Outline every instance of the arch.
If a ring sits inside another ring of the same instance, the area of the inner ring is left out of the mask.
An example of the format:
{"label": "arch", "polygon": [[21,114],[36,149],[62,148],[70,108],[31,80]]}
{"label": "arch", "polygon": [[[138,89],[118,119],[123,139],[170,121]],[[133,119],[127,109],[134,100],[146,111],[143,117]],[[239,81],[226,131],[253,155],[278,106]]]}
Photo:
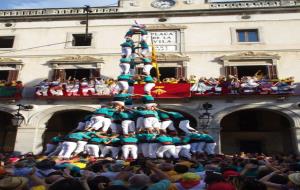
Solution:
{"label": "arch", "polygon": [[209,129],[208,129],[215,139],[217,143],[217,150],[220,154],[221,152],[221,143],[220,134],[221,128],[220,124],[222,119],[226,116],[232,113],[239,111],[251,109],[258,109],[267,110],[281,115],[287,119],[289,121],[291,130],[293,130],[292,133],[293,143],[295,151],[296,152],[300,153],[300,145],[297,141],[297,128],[299,131],[300,127],[300,116],[296,113],[289,109],[272,104],[241,104],[243,105],[239,105],[225,108],[220,111],[213,114]]}
{"label": "arch", "polygon": [[0,110],[0,124],[1,122],[0,131],[0,151],[3,152],[13,152],[15,143],[17,131],[17,127],[13,125],[12,121],[13,115],[13,114],[7,111],[10,109],[3,108],[1,109]]}
{"label": "arch", "polygon": [[243,110],[252,109],[263,109],[267,110],[272,111],[281,115],[282,115],[288,119],[290,123],[292,128],[300,128],[300,116],[294,112],[290,110],[289,109],[274,105],[275,104],[245,104],[236,106],[226,108],[214,114],[213,113],[213,118],[210,124],[211,128],[220,128],[220,123],[223,118],[227,115],[231,114],[231,113]]}
{"label": "arch", "polygon": [[45,110],[35,114],[29,118],[28,124],[39,128],[44,128],[46,123],[56,112],[72,110],[80,110],[92,112],[95,111],[95,108],[87,106],[57,106]]}

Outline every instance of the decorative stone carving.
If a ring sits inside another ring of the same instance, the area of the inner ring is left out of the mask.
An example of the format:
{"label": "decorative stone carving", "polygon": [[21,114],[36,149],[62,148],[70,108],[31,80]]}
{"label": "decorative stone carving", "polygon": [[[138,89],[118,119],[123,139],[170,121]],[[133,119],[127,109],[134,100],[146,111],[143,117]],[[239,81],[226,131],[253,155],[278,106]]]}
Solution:
{"label": "decorative stone carving", "polygon": [[167,30],[165,29],[171,30],[175,30],[186,29],[187,27],[188,26],[180,25],[164,24],[161,24],[157,25],[147,25],[147,30],[151,31],[152,30]]}
{"label": "decorative stone carving", "polygon": [[[38,16],[57,15],[68,15],[72,14],[73,15],[84,14],[84,9],[82,8],[59,8],[55,9],[41,9],[21,10],[4,10],[0,11],[0,17],[15,17],[34,16]],[[94,7],[92,8],[91,9],[91,14],[100,14],[115,13],[119,12],[119,9],[114,7],[110,7],[106,8],[102,7]]]}
{"label": "decorative stone carving", "polygon": [[262,52],[258,52],[248,51],[249,52],[244,52],[227,56],[223,56],[219,58],[219,59],[223,61],[226,60],[233,60],[250,59],[269,59],[276,60],[280,59],[280,56],[277,54],[270,54]]}
{"label": "decorative stone carving", "polygon": [[22,61],[21,60],[17,60],[10,58],[0,57],[0,64],[22,64]]}
{"label": "decorative stone carving", "polygon": [[97,58],[89,56],[84,56],[76,55],[74,56],[70,56],[57,59],[50,60],[49,63],[54,64],[58,64],[75,63],[82,63],[80,64],[89,63],[87,64],[94,63],[102,63],[104,62],[103,58]]}
{"label": "decorative stone carving", "polygon": [[[213,9],[221,9],[238,8],[253,8],[270,7],[278,7],[282,6],[281,1],[256,1],[252,2],[234,2],[218,3],[214,3],[210,4],[210,8]],[[295,6],[295,3],[289,3],[288,6]],[[285,6],[287,6],[286,4]]]}
{"label": "decorative stone carving", "polygon": [[190,59],[189,57],[181,54],[173,54],[159,53],[161,54],[157,54],[157,57],[158,61],[175,61],[173,62],[182,61],[189,61]]}

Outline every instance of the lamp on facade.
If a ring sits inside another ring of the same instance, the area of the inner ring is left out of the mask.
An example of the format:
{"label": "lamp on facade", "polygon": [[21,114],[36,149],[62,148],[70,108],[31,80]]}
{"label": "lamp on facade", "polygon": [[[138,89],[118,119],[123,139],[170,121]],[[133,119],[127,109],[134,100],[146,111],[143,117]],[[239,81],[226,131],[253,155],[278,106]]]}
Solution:
{"label": "lamp on facade", "polygon": [[200,122],[200,125],[201,129],[206,129],[209,125],[210,120],[212,119],[211,115],[212,114],[207,111],[210,110],[213,106],[213,105],[208,103],[207,101],[206,103],[202,104],[202,108],[206,111],[205,112],[200,114],[199,118]]}
{"label": "lamp on facade", "polygon": [[12,121],[12,125],[18,127],[22,125],[25,119],[21,113],[19,112],[23,109],[24,110],[29,110],[33,109],[33,106],[31,105],[27,105],[17,104],[18,107],[17,112],[18,113],[14,114],[11,120]]}

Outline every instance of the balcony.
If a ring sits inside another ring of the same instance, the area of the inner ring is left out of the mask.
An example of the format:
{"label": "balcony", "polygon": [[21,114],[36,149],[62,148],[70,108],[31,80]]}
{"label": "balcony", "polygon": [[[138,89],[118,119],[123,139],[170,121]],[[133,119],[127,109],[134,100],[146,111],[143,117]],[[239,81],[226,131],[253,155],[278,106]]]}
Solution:
{"label": "balcony", "polygon": [[[266,80],[254,81],[249,79],[248,81],[230,81],[214,79],[212,78],[208,79],[200,78],[199,82],[191,81],[170,81],[162,83],[157,83],[155,87],[152,90],[152,96],[158,99],[175,99],[197,97],[218,97],[245,96],[243,97],[252,96],[262,96],[293,95],[295,94],[294,90],[297,86],[293,84],[293,78],[292,77],[282,80]],[[37,99],[56,99],[61,100],[84,99],[110,99],[113,95],[118,93],[117,81],[111,80],[102,83],[92,82],[84,86],[79,83],[73,83],[43,82],[38,85],[35,94]],[[139,95],[144,93],[144,84],[134,84],[134,93]]]}
{"label": "balcony", "polygon": [[21,86],[0,86],[0,100],[20,100],[22,97],[22,93],[23,87]]}

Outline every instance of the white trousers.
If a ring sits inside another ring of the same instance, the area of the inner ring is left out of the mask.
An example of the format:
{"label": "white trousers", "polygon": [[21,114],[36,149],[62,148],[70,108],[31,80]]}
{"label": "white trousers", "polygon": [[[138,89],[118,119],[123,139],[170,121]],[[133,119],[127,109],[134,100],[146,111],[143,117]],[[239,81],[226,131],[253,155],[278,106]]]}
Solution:
{"label": "white trousers", "polygon": [[182,120],[181,122],[180,120],[179,127],[180,129],[187,134],[191,133],[190,132],[190,131],[194,131],[195,129],[191,127],[190,126],[190,121],[188,120]]}
{"label": "white trousers", "polygon": [[144,117],[138,117],[136,123],[136,130],[139,131],[143,129],[144,129]]}
{"label": "white trousers", "polygon": [[143,49],[141,50],[141,54],[143,57],[147,57],[148,56],[150,52],[149,49]]}
{"label": "white trousers", "polygon": [[121,69],[123,75],[124,74],[129,74],[130,68],[130,63],[120,63],[119,65]]}
{"label": "white trousers", "polygon": [[191,145],[189,144],[185,144],[187,145],[182,145],[176,146],[176,154],[185,158],[190,159],[191,159],[191,153],[190,155]]}
{"label": "white trousers", "polygon": [[111,127],[110,125],[113,134],[121,134],[122,132],[122,128],[120,124],[115,123],[111,123]]}
{"label": "white trousers", "polygon": [[150,75],[150,72],[153,67],[152,64],[145,64],[143,68],[143,73],[147,74],[145,75]]}
{"label": "white trousers", "polygon": [[128,58],[132,53],[132,48],[130,47],[122,47],[122,56],[126,56]]}
{"label": "white trousers", "polygon": [[86,122],[79,122],[76,128],[76,130],[84,130],[86,125]]}
{"label": "white trousers", "polygon": [[150,93],[151,93],[152,88],[155,87],[155,83],[146,83],[144,86],[144,92],[149,94]]}
{"label": "white trousers", "polygon": [[97,158],[99,157],[99,152],[100,148],[99,145],[93,144],[86,144],[85,146],[85,150],[86,150],[88,155],[91,156],[93,156]]}
{"label": "white trousers", "polygon": [[160,129],[166,131],[168,129],[172,131],[176,131],[176,128],[175,130],[174,124],[172,120],[168,120],[166,121],[162,121],[160,127]]}
{"label": "white trousers", "polygon": [[145,158],[149,158],[149,143],[140,143],[140,145],[142,153]]}
{"label": "white trousers", "polygon": [[62,143],[62,148],[58,156],[61,158],[69,159],[74,151],[75,151],[76,147],[77,147],[77,143],[76,142],[72,142],[66,141]]}
{"label": "white trousers", "polygon": [[144,118],[144,126],[146,129],[153,128],[159,129],[160,128],[160,124],[158,118],[154,117],[148,117]]}
{"label": "white trousers", "polygon": [[206,143],[204,142],[193,142],[195,143],[191,143],[191,152],[194,153],[203,153],[205,148]]}
{"label": "white trousers", "polygon": [[46,149],[44,153],[45,154],[47,155],[52,152],[56,149],[57,145],[51,144],[46,144]]}
{"label": "white trousers", "polygon": [[92,123],[91,128],[97,131],[97,130],[101,129],[103,132],[107,132],[107,131],[111,125],[111,120],[110,118],[106,118],[102,116],[95,116],[91,118]]}
{"label": "white trousers", "polygon": [[119,90],[123,90],[128,91],[129,87],[129,85],[127,81],[118,81],[118,84]]}
{"label": "white trousers", "polygon": [[77,147],[75,151],[73,152],[76,154],[78,154],[84,151],[86,149],[84,149],[86,144],[88,143],[85,141],[77,141]]}
{"label": "white trousers", "polygon": [[131,120],[126,120],[122,121],[121,125],[123,132],[123,134],[128,134],[128,132],[135,132],[135,122]]}
{"label": "white trousers", "polygon": [[168,153],[175,159],[179,158],[178,157],[178,154],[176,154],[176,149],[175,145],[161,145],[163,146],[159,147],[156,153],[157,153],[157,157],[162,158],[164,157],[164,153]]}
{"label": "white trousers", "polygon": [[205,151],[208,155],[212,155],[216,153],[215,152],[216,143],[207,143],[206,142]]}
{"label": "white trousers", "polygon": [[112,158],[116,159],[118,158],[118,154],[120,150],[120,147],[108,146],[106,146],[104,145],[101,151],[101,155],[99,156],[104,157],[111,152]]}
{"label": "white trousers", "polygon": [[160,146],[160,144],[158,143],[148,143],[149,145],[149,158],[151,158],[153,159],[157,158],[157,151]]}
{"label": "white trousers", "polygon": [[125,160],[127,160],[129,156],[130,153],[133,159],[137,159],[138,155],[138,149],[137,145],[123,145],[122,148],[123,156]]}
{"label": "white trousers", "polygon": [[63,144],[61,141],[54,151],[49,154],[48,153],[48,157],[50,157],[58,155],[62,149],[62,144]]}
{"label": "white trousers", "polygon": [[134,86],[129,86],[128,90],[128,94],[134,94]]}

